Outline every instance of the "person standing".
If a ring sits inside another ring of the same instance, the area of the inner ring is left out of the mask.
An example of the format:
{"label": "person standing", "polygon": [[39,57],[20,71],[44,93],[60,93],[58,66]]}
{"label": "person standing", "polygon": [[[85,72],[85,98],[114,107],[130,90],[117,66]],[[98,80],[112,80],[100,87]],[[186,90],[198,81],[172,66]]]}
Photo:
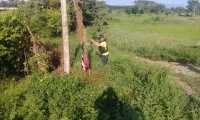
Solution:
{"label": "person standing", "polygon": [[106,41],[105,42],[105,37],[103,35],[99,35],[99,39],[98,37],[99,42],[98,42],[93,39],[91,40],[98,48],[99,46],[99,50],[102,55],[102,66],[105,66],[107,64],[109,52],[108,49],[108,45]]}

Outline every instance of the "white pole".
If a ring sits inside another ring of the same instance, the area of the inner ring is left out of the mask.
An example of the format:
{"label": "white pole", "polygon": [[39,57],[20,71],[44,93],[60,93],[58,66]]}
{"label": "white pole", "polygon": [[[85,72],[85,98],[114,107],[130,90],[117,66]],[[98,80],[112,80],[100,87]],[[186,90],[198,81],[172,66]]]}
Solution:
{"label": "white pole", "polygon": [[66,0],[61,0],[61,5],[62,21],[62,29],[63,45],[63,52],[64,56],[63,54],[64,60],[64,72],[67,76],[70,72],[70,59],[69,44],[69,38],[68,34],[69,32],[68,28],[67,13],[67,5]]}

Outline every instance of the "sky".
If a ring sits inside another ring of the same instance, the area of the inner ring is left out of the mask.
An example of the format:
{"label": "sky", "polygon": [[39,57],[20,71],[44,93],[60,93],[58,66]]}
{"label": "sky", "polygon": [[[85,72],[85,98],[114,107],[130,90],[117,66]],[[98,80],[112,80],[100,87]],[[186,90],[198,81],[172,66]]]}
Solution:
{"label": "sky", "polygon": [[[169,8],[174,7],[179,7],[177,6],[186,7],[187,5],[187,1],[189,0],[151,0],[159,4],[165,4],[165,6]],[[106,4],[111,5],[118,5],[122,6],[127,5],[133,5],[133,2],[136,0],[102,0],[106,2]]]}

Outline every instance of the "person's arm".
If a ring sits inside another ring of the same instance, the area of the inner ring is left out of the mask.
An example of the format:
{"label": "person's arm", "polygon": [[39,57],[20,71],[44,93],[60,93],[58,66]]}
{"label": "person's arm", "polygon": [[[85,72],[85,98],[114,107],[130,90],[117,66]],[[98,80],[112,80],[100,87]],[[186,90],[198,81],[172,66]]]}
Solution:
{"label": "person's arm", "polygon": [[100,47],[98,46],[101,46],[99,42],[98,42],[93,39],[91,40],[96,46]]}

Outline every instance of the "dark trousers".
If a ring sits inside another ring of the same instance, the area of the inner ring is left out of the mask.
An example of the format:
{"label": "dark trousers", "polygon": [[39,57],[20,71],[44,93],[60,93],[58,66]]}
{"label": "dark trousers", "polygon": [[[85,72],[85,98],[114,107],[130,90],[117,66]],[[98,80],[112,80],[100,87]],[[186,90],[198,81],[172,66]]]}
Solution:
{"label": "dark trousers", "polygon": [[106,55],[102,55],[102,66],[105,66],[108,60],[108,55],[104,56]]}

